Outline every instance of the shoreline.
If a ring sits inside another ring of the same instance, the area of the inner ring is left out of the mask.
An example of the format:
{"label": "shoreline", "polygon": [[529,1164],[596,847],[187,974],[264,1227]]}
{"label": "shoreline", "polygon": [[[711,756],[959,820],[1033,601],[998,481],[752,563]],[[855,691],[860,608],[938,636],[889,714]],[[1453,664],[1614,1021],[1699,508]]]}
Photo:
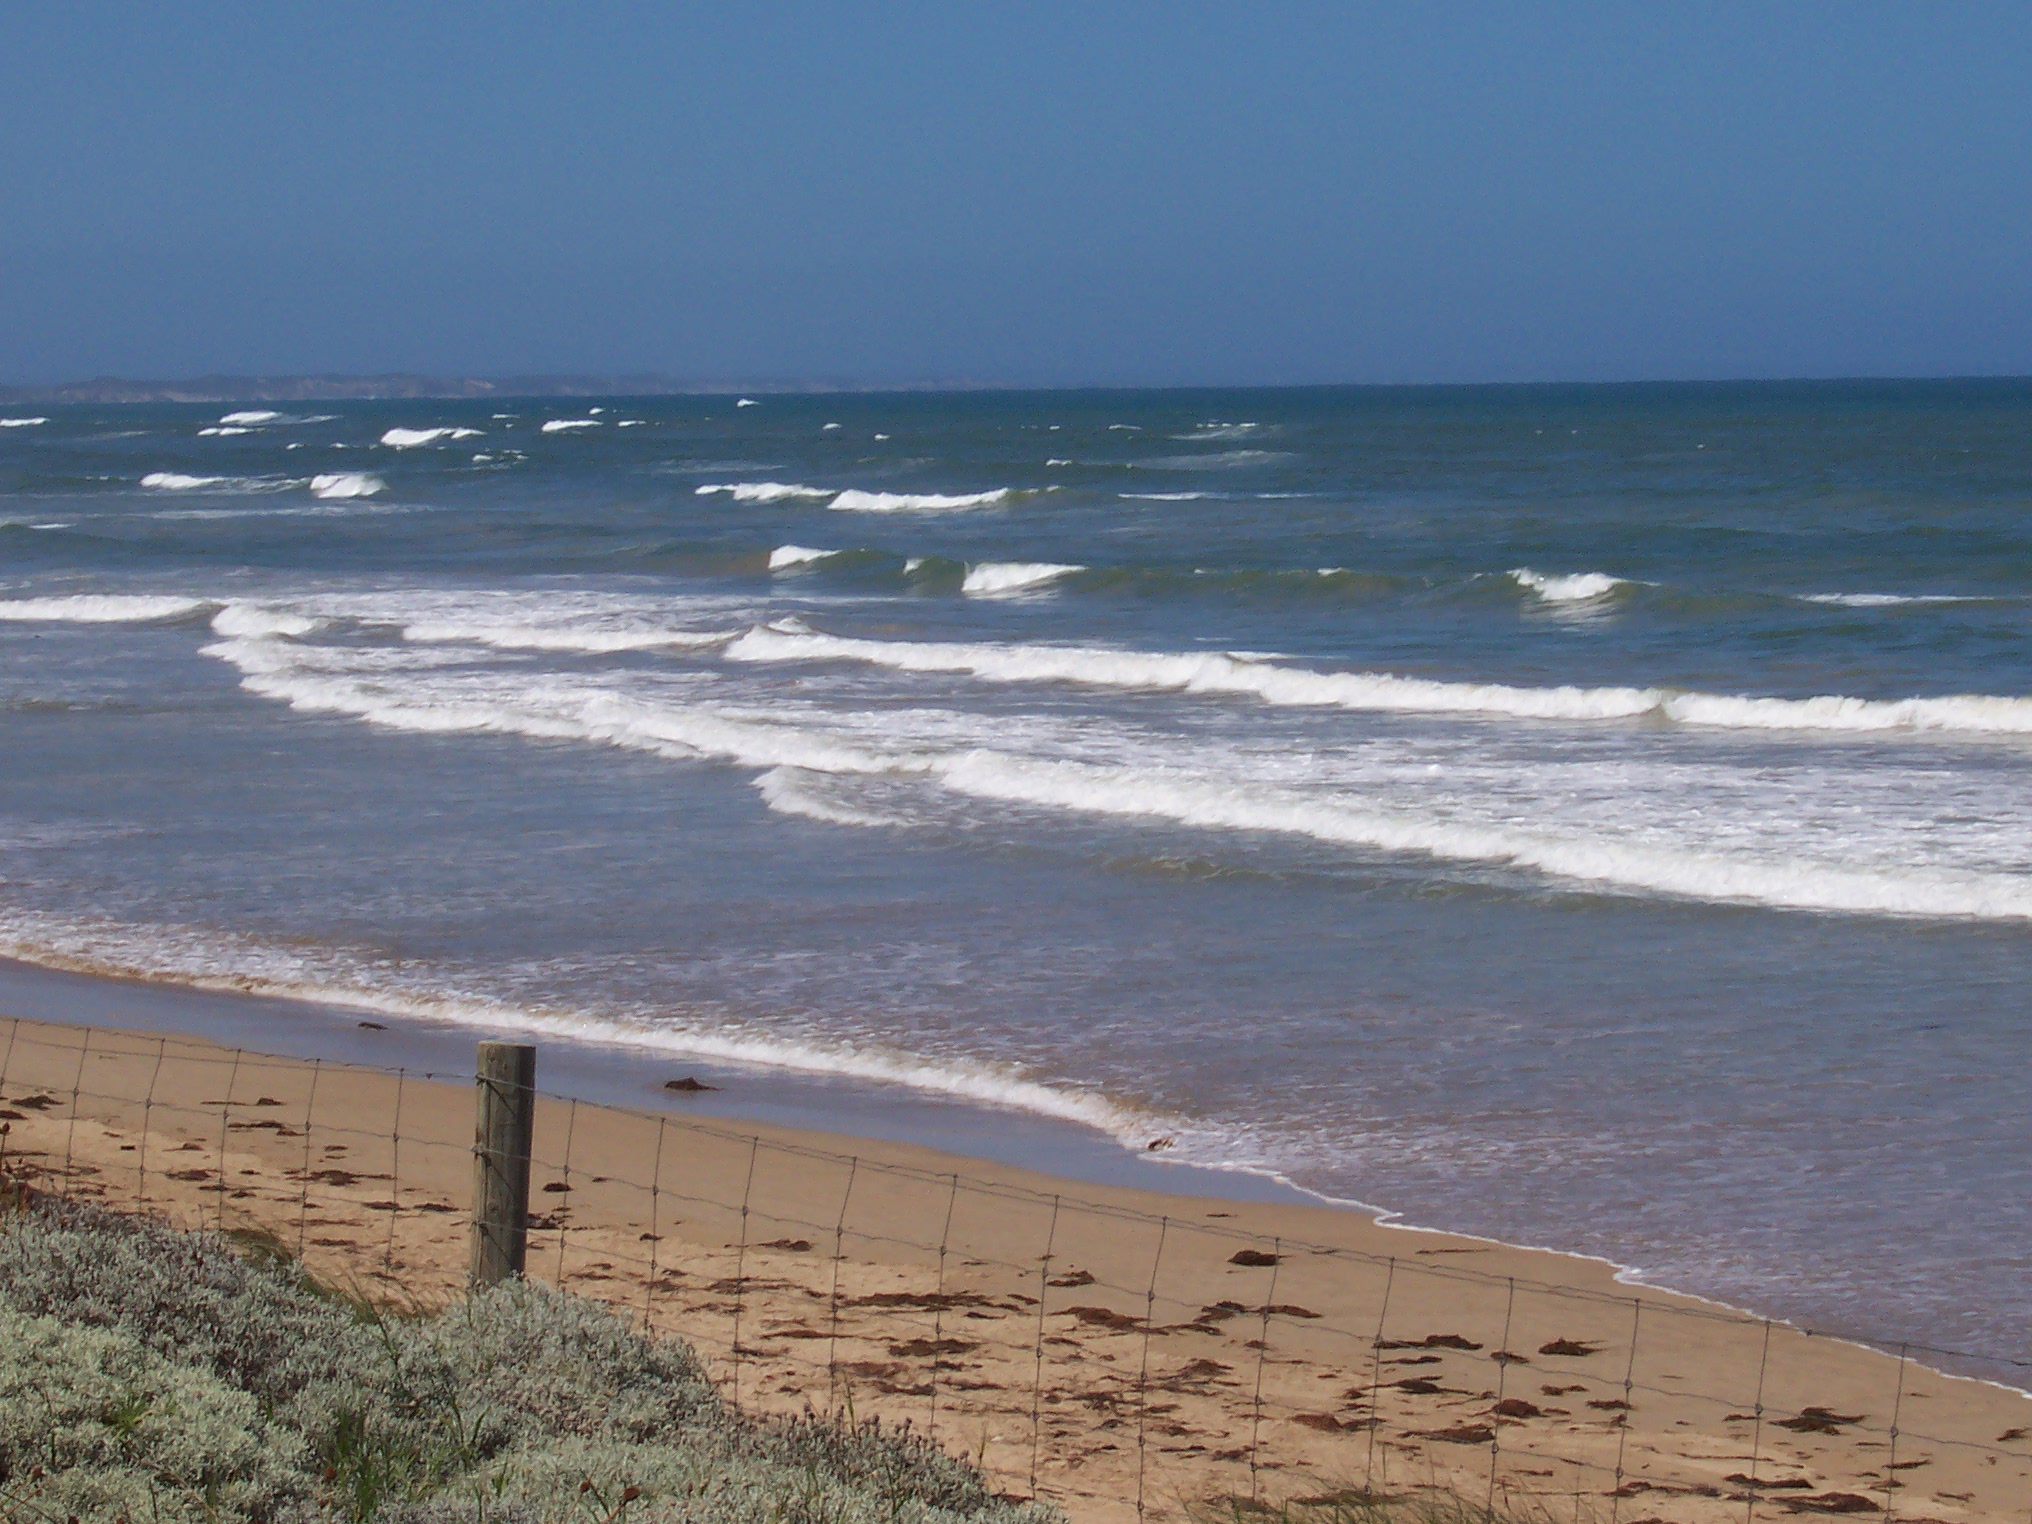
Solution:
{"label": "shoreline", "polygon": [[[1436,1234],[1502,1251],[1556,1257],[1608,1272],[1615,1284],[1703,1305],[1732,1317],[1762,1320],[1758,1310],[1644,1278],[1644,1269],[1598,1254],[1478,1234],[1412,1220],[1408,1210],[1344,1198],[1298,1184],[1274,1170],[1187,1162],[1140,1150],[1096,1122],[857,1074],[814,1072],[760,1060],[684,1054],[678,1046],[559,1032],[542,1020],[432,1018],[394,1008],[396,1003],[321,999],[202,981],[68,967],[0,953],[0,1015],[186,1037],[302,1060],[336,1060],[390,1072],[470,1078],[472,1044],[487,1037],[542,1044],[546,1093],[632,1109],[667,1107],[666,1078],[703,1077],[710,1090],[685,1096],[686,1115],[735,1126],[756,1126],[924,1149],[1073,1182],[1219,1201],[1309,1206],[1357,1215],[1381,1233]],[[1939,1356],[1943,1373],[2032,1398],[2032,1370],[2020,1385],[1972,1370],[1977,1363],[2010,1364],[2001,1357],[1820,1329],[1794,1318],[1772,1318],[1773,1324],[1887,1357],[1898,1347]],[[648,1061],[668,1066],[670,1075],[640,1073]]]}
{"label": "shoreline", "polygon": [[[1496,1489],[1586,1517],[1590,1499],[1644,1497],[1667,1524],[1736,1518],[1752,1497],[1806,1512],[1879,1512],[1885,1498],[1945,1521],[2018,1518],[2032,1492],[2032,1400],[2003,1388],[1649,1287],[1634,1295],[1604,1262],[1395,1225],[1303,1200],[1250,1201],[1080,1181],[913,1144],[693,1113],[691,1099],[625,1107],[558,1095],[550,1048],[542,1050],[530,1272],[622,1306],[697,1346],[732,1395],[776,1412],[832,1404],[931,1425],[1003,1476],[1065,1500],[1078,1518],[1125,1519],[1132,1464],[1180,1499],[1431,1485]],[[402,1077],[329,1053],[274,1058],[186,1036],[18,1017],[4,991],[8,1157],[72,1192],[293,1242],[313,1271],[420,1306],[455,1298],[464,1281],[472,1068]],[[355,1047],[386,1035],[352,1026]]]}

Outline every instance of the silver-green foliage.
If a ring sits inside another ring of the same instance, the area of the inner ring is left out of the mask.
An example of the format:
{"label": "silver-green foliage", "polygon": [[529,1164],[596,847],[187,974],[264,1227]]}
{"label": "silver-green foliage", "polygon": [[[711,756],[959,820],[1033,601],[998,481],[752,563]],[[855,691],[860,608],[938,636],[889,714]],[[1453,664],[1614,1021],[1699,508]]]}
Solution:
{"label": "silver-green foliage", "polygon": [[966,1464],[910,1437],[823,1420],[755,1421],[727,1410],[687,1346],[637,1335],[603,1305],[524,1284],[499,1287],[431,1317],[392,1319],[323,1292],[284,1259],[244,1257],[220,1237],[45,1200],[0,1225],[0,1514],[15,1500],[88,1524],[205,1518],[223,1524],[366,1524],[663,1524],[1050,1524],[1050,1510],[998,1501]]}

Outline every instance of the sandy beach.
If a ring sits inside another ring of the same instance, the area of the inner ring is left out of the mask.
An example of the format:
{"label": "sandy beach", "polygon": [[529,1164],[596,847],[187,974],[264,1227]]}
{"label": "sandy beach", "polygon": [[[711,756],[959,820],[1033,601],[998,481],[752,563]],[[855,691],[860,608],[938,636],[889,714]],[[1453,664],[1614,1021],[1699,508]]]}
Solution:
{"label": "sandy beach", "polygon": [[[1281,1499],[1441,1485],[1563,1518],[1684,1522],[1834,1511],[1956,1521],[2023,1518],[2032,1496],[2032,1401],[2015,1392],[1668,1293],[1622,1286],[1601,1262],[1380,1225],[1355,1212],[1094,1186],[893,1143],[688,1118],[678,1091],[663,1116],[552,1098],[539,1103],[528,1273],[611,1302],[703,1352],[730,1400],[767,1412],[835,1408],[909,1424],[979,1461],[1006,1492],[1056,1499],[1077,1519],[1168,1517],[1205,1498]],[[55,1189],[274,1239],[324,1277],[397,1305],[441,1305],[463,1286],[471,1179],[471,1086],[231,1050],[202,1040],[11,1020],[0,1031],[0,1109],[8,1168]]]}

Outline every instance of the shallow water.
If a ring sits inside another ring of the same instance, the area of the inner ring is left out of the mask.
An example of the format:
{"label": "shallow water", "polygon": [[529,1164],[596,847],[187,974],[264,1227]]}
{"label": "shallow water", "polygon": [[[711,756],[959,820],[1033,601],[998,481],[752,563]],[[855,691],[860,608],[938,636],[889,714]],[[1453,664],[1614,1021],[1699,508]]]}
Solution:
{"label": "shallow water", "polygon": [[2032,598],[2032,386],[1931,384],[830,397],[332,405],[221,424],[222,407],[66,408],[0,435],[0,950],[34,961],[326,992],[438,1017],[650,1042],[716,1063],[766,1063],[1018,1107],[1463,1230],[1610,1256],[1659,1281],[1863,1337],[2032,1353],[2032,1153],[2020,1013],[2032,964],[2032,704],[2023,675]]}

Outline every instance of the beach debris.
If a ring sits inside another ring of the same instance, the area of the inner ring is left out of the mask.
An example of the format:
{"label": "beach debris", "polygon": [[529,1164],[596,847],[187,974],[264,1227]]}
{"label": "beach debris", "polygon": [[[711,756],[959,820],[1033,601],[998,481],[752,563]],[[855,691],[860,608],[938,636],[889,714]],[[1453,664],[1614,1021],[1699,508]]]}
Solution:
{"label": "beach debris", "polygon": [[53,1096],[45,1093],[15,1098],[11,1104],[33,1110],[46,1110],[59,1105],[58,1100]]}
{"label": "beach debris", "polygon": [[1494,1430],[1486,1424],[1464,1424],[1445,1429],[1430,1431],[1414,1431],[1414,1437],[1455,1444],[1476,1445],[1490,1443],[1494,1438]]}
{"label": "beach debris", "polygon": [[1297,1304],[1271,1304],[1258,1310],[1261,1315],[1270,1315],[1307,1320],[1316,1320],[1322,1315]]}
{"label": "beach debris", "polygon": [[1773,1490],[1811,1490],[1814,1484],[1806,1478],[1796,1477],[1779,1479],[1755,1478],[1737,1471],[1726,1476],[1722,1479],[1729,1484]]}
{"label": "beach debris", "polygon": [[375,1022],[363,1020],[357,1023],[358,1028],[366,1030],[377,1031],[386,1031],[385,1025]]}
{"label": "beach debris", "polygon": [[1250,1249],[1241,1249],[1231,1256],[1228,1262],[1233,1265],[1245,1267],[1272,1267],[1280,1264],[1280,1256],[1274,1253]]}
{"label": "beach debris", "polygon": [[1781,1501],[1792,1512],[1810,1512],[1832,1514],[1850,1514],[1882,1511],[1879,1504],[1857,1494],[1841,1492],[1829,1492],[1813,1496],[1788,1498]]}
{"label": "beach debris", "polygon": [[1247,1311],[1246,1307],[1237,1302],[1224,1300],[1202,1308],[1195,1321],[1202,1323],[1216,1323],[1224,1321]]}
{"label": "beach debris", "polygon": [[1416,1395],[1434,1395],[1442,1393],[1445,1389],[1432,1379],[1420,1377],[1409,1377],[1392,1383],[1397,1389]]}
{"label": "beach debris", "polygon": [[573,1189],[568,1183],[561,1181],[552,1181],[544,1184],[541,1189],[544,1193],[568,1193]]}
{"label": "beach debris", "polygon": [[1062,1276],[1051,1278],[1046,1282],[1048,1286],[1058,1288],[1074,1288],[1095,1284],[1095,1278],[1090,1272],[1080,1269],[1075,1269]]}
{"label": "beach debris", "polygon": [[266,1096],[261,1096],[253,1104],[257,1107],[279,1107],[286,1104],[278,1099]]}
{"label": "beach debris", "polygon": [[761,1244],[757,1247],[787,1252],[808,1252],[813,1248],[810,1240],[785,1238]]}
{"label": "beach debris", "polygon": [[1481,1350],[1484,1346],[1457,1334],[1446,1333],[1429,1335],[1421,1340],[1378,1340],[1373,1347],[1383,1350],[1427,1349],[1451,1349],[1471,1352]]}
{"label": "beach debris", "polygon": [[1299,1426],[1327,1433],[1338,1433],[1361,1427],[1361,1421],[1350,1423],[1344,1423],[1333,1415],[1322,1413],[1301,1413],[1293,1416],[1290,1421]]}
{"label": "beach debris", "polygon": [[904,1358],[963,1354],[979,1349],[978,1343],[954,1338],[925,1339],[919,1338],[888,1346],[888,1353],[895,1357]]}
{"label": "beach debris", "polygon": [[1491,1412],[1500,1417],[1514,1419],[1529,1419],[1543,1416],[1544,1410],[1527,1400],[1519,1398],[1506,1398],[1494,1404]]}
{"label": "beach debris", "polygon": [[1127,1330],[1142,1327],[1141,1320],[1129,1315],[1098,1307],[1071,1307],[1062,1310],[1062,1314],[1074,1317],[1082,1323],[1112,1330]]}
{"label": "beach debris", "polygon": [[703,1082],[693,1076],[688,1076],[666,1081],[663,1087],[668,1092],[691,1094],[717,1091],[720,1087]]}
{"label": "beach debris", "polygon": [[1526,1356],[1507,1350],[1498,1350],[1489,1357],[1494,1362],[1506,1365],[1527,1365],[1531,1362]]}
{"label": "beach debris", "polygon": [[1627,1411],[1631,1410],[1631,1404],[1621,1399],[1607,1399],[1605,1400],[1592,1400],[1587,1404],[1589,1408],[1604,1411]]}
{"label": "beach debris", "polygon": [[1550,1341],[1539,1348],[1538,1353],[1544,1356],[1571,1357],[1583,1357],[1598,1353],[1598,1348],[1576,1340],[1561,1337]]}
{"label": "beach debris", "polygon": [[1840,1434],[1842,1426],[1860,1423],[1866,1415],[1843,1415],[1820,1406],[1807,1406],[1796,1417],[1776,1421],[1776,1426],[1797,1433]]}
{"label": "beach debris", "polygon": [[1146,1144],[1146,1151],[1153,1152],[1168,1150],[1176,1146],[1176,1139],[1169,1136],[1164,1136],[1153,1139]]}

